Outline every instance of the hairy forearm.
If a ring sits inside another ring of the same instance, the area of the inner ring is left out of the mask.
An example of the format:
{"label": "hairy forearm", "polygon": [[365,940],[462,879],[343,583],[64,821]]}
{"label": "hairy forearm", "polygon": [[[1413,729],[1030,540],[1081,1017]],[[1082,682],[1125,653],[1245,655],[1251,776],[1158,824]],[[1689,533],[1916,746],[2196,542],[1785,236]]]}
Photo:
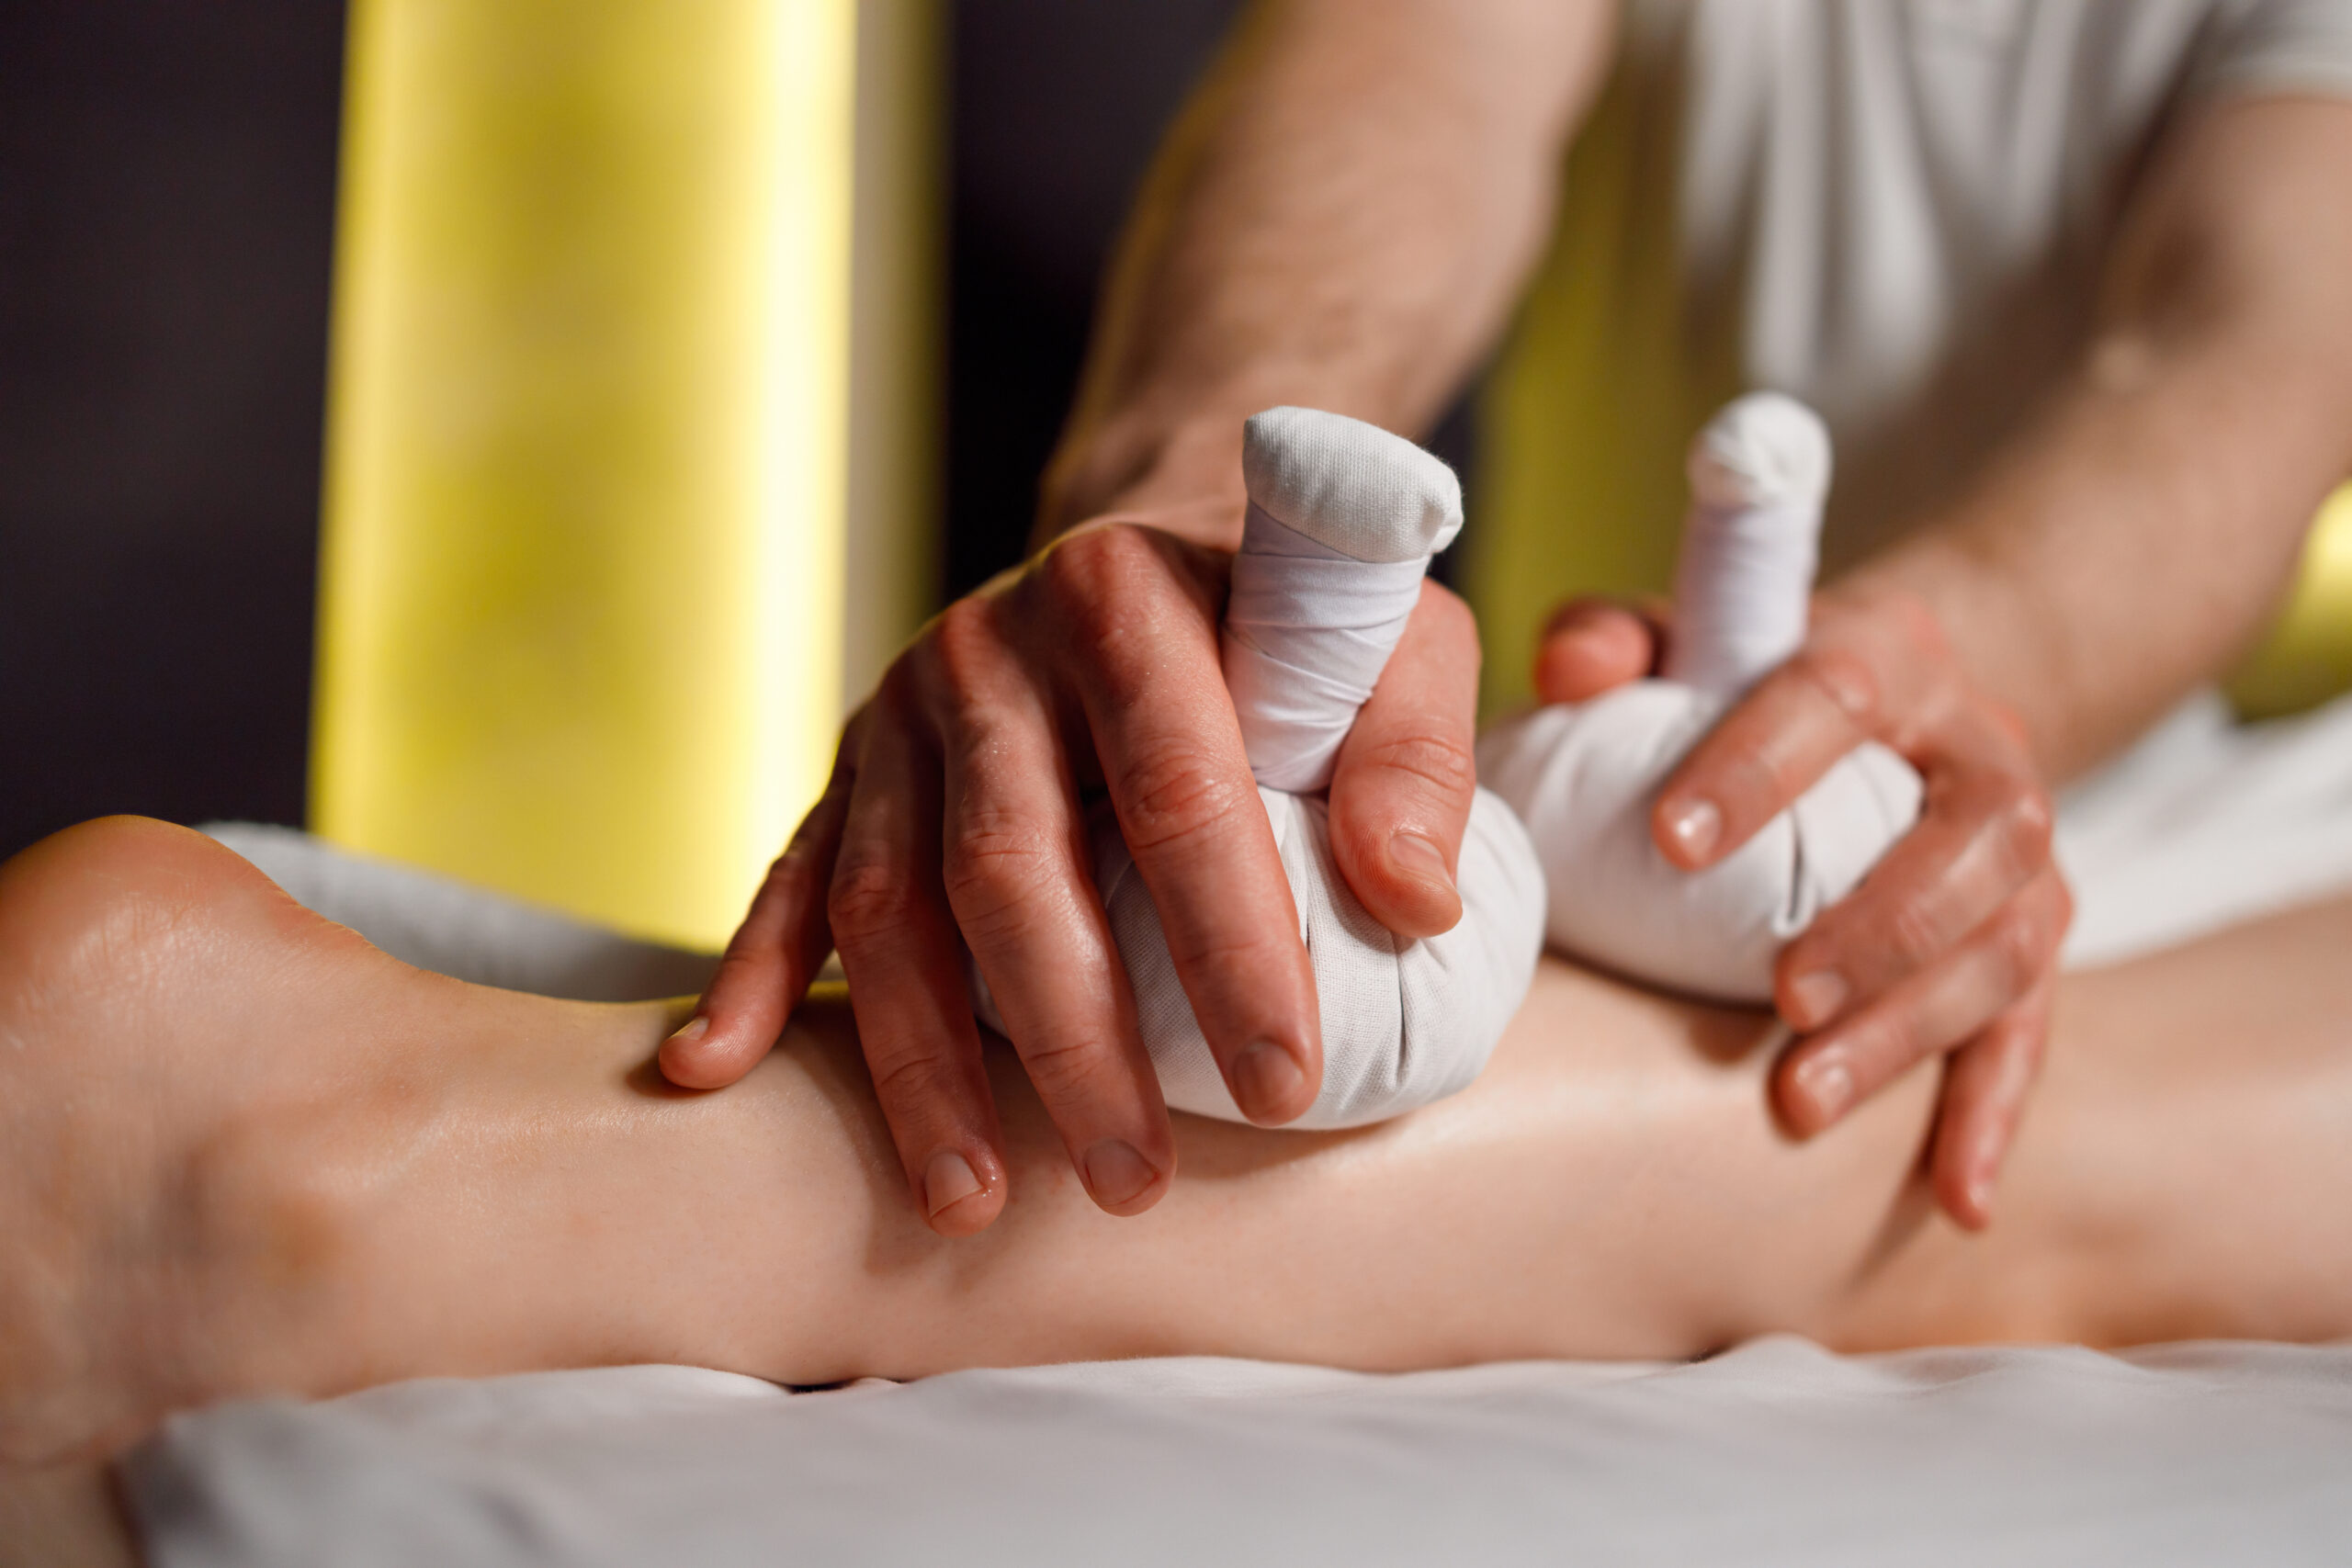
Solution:
{"label": "hairy forearm", "polygon": [[2221,107],[2187,125],[2137,202],[2111,269],[2101,323],[2068,382],[1938,520],[1848,580],[1849,589],[1905,588],[1934,606],[1964,664],[2024,721],[2042,766],[2061,780],[2115,750],[2198,682],[2213,678],[2256,637],[2292,575],[2303,531],[2329,488],[2352,470],[2352,105],[2275,99]]}
{"label": "hairy forearm", "polygon": [[1107,512],[1144,516],[1202,542],[1229,546],[1239,526],[1238,425],[1249,413],[1283,401],[1328,408],[1409,433],[1428,425],[1501,325],[1547,229],[1560,150],[1605,65],[1615,6],[1602,0],[1267,0],[1251,13],[1162,148],[1114,263],[1077,407],[1043,489],[1041,538]]}

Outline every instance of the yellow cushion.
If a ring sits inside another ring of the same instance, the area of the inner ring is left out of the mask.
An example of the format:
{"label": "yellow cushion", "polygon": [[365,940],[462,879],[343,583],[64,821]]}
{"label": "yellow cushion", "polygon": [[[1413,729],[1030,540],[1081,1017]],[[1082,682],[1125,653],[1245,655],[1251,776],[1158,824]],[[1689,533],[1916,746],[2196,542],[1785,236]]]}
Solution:
{"label": "yellow cushion", "polygon": [[2249,718],[2269,717],[2307,709],[2352,689],[2352,483],[2332,494],[2309,532],[2294,591],[2267,637],[2231,677],[2225,687],[2240,713]]}

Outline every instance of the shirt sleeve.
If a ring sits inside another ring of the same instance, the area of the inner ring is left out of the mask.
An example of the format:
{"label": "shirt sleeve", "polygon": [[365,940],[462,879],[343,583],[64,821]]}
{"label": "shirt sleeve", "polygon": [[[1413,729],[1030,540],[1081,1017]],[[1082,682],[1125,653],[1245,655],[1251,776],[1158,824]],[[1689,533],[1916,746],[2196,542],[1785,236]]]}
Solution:
{"label": "shirt sleeve", "polygon": [[2203,96],[2233,96],[2305,94],[2352,98],[2352,0],[2240,0],[2223,7],[2191,85]]}

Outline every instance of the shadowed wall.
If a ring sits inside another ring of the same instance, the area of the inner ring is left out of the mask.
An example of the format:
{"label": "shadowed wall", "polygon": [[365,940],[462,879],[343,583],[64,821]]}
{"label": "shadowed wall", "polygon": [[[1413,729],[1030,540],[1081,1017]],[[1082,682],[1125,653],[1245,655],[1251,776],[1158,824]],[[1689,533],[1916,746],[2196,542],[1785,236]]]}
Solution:
{"label": "shadowed wall", "polygon": [[[0,7],[0,855],[73,821],[108,811],[298,822],[302,820],[343,10],[327,0],[13,0]],[[966,587],[1016,556],[1075,372],[1102,254],[1159,129],[1236,8],[1235,0],[962,0],[953,7],[947,494],[942,589]]]}

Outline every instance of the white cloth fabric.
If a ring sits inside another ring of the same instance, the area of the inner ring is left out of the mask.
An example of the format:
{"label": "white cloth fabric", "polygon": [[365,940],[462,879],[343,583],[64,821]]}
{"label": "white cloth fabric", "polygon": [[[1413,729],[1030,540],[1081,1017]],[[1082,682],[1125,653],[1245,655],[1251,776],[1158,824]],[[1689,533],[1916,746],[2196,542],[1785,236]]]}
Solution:
{"label": "white cloth fabric", "polygon": [[2031,1565],[2323,1564],[2352,1556],[2352,1348],[2193,1344],[2106,1356],[2081,1349],[2010,1348],[1844,1358],[1783,1337],[1690,1365],[1519,1363],[1388,1377],[1227,1360],[1164,1359],[959,1374],[794,1395],[748,1379],[676,1368],[636,1368],[392,1386],[320,1404],[259,1402],[175,1420],[121,1472],[153,1568],[628,1568],[645,1564],[904,1563],[1405,1564]]}
{"label": "white cloth fabric", "polygon": [[1223,669],[1255,778],[1265,786],[1296,795],[1328,788],[1340,748],[1416,607],[1429,557],[1394,562],[1369,562],[1350,557],[1281,523],[1253,502],[1247,510],[1242,545],[1235,558],[1221,637]]}
{"label": "white cloth fabric", "polygon": [[1545,932],[1560,951],[1653,985],[1725,1002],[1770,1002],[1774,962],[1782,947],[1854,886],[1917,818],[1921,796],[1919,777],[1899,756],[1871,742],[1847,755],[1808,792],[1737,851],[1702,872],[1685,872],[1665,861],[1651,834],[1649,814],[1660,784],[1722,712],[1721,701],[1678,683],[1645,680],[1584,704],[1546,706],[1494,728],[1478,743],[1480,776],[1521,816],[1542,860],[1550,892]]}
{"label": "white cloth fabric", "polygon": [[1806,635],[1823,513],[1833,465],[1829,438],[1817,415],[1793,398],[1760,391],[1727,404],[1694,439],[1685,465],[1691,500],[1684,522],[1676,574],[1674,630],[1662,671],[1665,678],[1719,698],[1735,697],[1796,651]]}
{"label": "white cloth fabric", "polygon": [[2098,967],[2170,947],[2247,919],[2342,893],[2352,881],[2352,696],[2303,715],[2251,725],[2238,723],[2222,694],[2209,690],[2191,698],[2126,753],[2066,792],[2059,800],[2054,853],[2077,902],[2062,956],[2068,968]]}
{"label": "white cloth fabric", "polygon": [[1549,705],[1492,728],[1478,744],[1480,774],[1522,818],[1542,858],[1548,888],[1547,937],[1561,951],[1651,984],[1727,1002],[1769,1003],[1778,952],[1849,891],[1917,818],[1923,786],[1913,768],[1887,748],[1868,742],[1841,760],[1807,793],[1729,856],[1699,873],[1675,868],[1657,848],[1649,816],[1665,778],[1747,687],[1794,652],[1805,635],[1816,545],[1832,463],[1828,439],[1817,417],[1792,399],[1765,392],[1735,400],[1692,439],[1687,462],[1692,493],[1678,579],[1668,680],[1638,682],[1585,704]]}
{"label": "white cloth fabric", "polygon": [[213,823],[202,829],[254,864],[305,907],[363,933],[376,946],[408,964],[478,984],[579,1000],[613,1001],[655,999],[698,993],[716,970],[717,956],[642,942],[425,871],[356,854],[289,828],[245,823]]}
{"label": "white cloth fabric", "polygon": [[[1223,665],[1247,750],[1280,852],[1316,978],[1324,1057],[1320,1091],[1295,1128],[1351,1127],[1393,1117],[1467,1087],[1484,1065],[1531,983],[1542,940],[1544,889],[1532,846],[1507,807],[1483,789],[1475,799],[1455,873],[1464,915],[1450,931],[1420,940],[1397,939],[1362,908],[1332,859],[1324,788],[1337,753],[1410,616],[1431,554],[1453,539],[1463,520],[1458,480],[1442,462],[1400,437],[1334,413],[1283,407],[1255,415],[1245,427],[1244,472],[1251,498],[1223,628]],[[1090,822],[1096,884],[1135,993],[1139,1031],[1171,1108],[1242,1121],[1181,985],[1153,900],[1108,809]],[[1002,1020],[976,970],[975,1009],[1001,1033]]]}
{"label": "white cloth fabric", "polygon": [[1430,559],[1454,540],[1464,522],[1459,479],[1446,464],[1412,443],[1371,424],[1323,411],[1277,406],[1251,417],[1244,427],[1243,470],[1250,499],[1221,632],[1223,667],[1253,772],[1261,785],[1295,794],[1328,787],[1338,751],[1414,610]]}
{"label": "white cloth fabric", "polygon": [[[1303,1129],[1350,1127],[1387,1119],[1464,1089],[1483,1067],[1531,984],[1544,934],[1544,886],[1534,847],[1511,810],[1483,788],[1475,801],[1456,869],[1464,916],[1452,931],[1419,941],[1396,937],[1362,908],[1331,860],[1325,799],[1261,788],[1315,975],[1324,1052],[1323,1084],[1309,1111],[1288,1126]],[[1170,1107],[1227,1120],[1243,1120],[1208,1050],[1177,975],[1148,892],[1113,826],[1095,834],[1099,889],[1133,986],[1139,1023]]]}

